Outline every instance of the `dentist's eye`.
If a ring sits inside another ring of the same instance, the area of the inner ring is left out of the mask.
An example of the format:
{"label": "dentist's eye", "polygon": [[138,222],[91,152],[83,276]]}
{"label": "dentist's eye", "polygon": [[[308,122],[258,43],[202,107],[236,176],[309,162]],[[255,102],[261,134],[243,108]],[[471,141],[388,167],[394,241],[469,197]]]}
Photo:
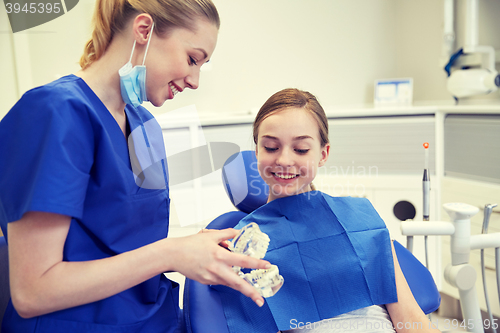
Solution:
{"label": "dentist's eye", "polygon": [[278,150],[278,148],[276,148],[264,147],[267,152],[273,152]]}
{"label": "dentist's eye", "polygon": [[297,152],[300,154],[305,154],[310,150],[308,149],[296,149],[296,153]]}
{"label": "dentist's eye", "polygon": [[189,64],[192,65],[197,66],[197,62],[194,58],[190,56],[189,59]]}

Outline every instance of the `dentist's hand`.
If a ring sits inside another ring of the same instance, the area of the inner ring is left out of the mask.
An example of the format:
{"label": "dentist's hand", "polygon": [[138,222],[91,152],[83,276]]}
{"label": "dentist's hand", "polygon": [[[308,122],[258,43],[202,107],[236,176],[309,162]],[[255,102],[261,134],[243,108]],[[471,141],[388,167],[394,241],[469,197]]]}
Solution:
{"label": "dentist's hand", "polygon": [[264,302],[258,291],[240,277],[232,270],[232,266],[238,266],[246,268],[259,269],[268,269],[272,265],[268,262],[240,254],[236,254],[229,251],[225,248],[227,240],[235,237],[239,231],[232,229],[226,229],[222,230],[205,230],[197,234],[180,238],[168,238],[169,244],[168,254],[170,265],[170,270],[179,272],[189,278],[197,281],[203,284],[219,284],[227,286],[236,290],[251,298],[258,306],[262,306]]}

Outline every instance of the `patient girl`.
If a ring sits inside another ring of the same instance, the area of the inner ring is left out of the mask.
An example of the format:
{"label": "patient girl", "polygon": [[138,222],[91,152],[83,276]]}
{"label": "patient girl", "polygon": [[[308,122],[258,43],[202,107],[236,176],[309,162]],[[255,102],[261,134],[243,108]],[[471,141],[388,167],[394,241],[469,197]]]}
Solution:
{"label": "patient girl", "polygon": [[365,332],[388,332],[435,331],[415,300],[400,268],[386,226],[367,199],[359,198],[335,198],[315,190],[313,182],[319,168],[325,164],[329,156],[328,122],[324,110],[312,94],[295,89],[285,89],[271,96],[262,107],[256,117],[253,130],[259,174],[270,187],[268,203],[244,218],[235,228],[238,229],[251,222],[257,222],[262,231],[268,234],[271,240],[265,259],[278,266],[285,281],[280,291],[272,297],[266,299],[266,304],[260,309],[227,288],[220,291],[229,328],[231,332],[330,332],[342,331]]}

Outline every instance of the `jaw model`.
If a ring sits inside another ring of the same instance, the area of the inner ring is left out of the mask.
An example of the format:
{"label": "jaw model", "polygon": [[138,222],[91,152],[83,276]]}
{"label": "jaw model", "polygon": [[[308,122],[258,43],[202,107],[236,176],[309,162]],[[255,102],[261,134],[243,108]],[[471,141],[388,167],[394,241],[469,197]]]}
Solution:
{"label": "jaw model", "polygon": [[[242,228],[240,232],[229,245],[229,250],[233,252],[249,256],[254,258],[261,259],[265,256],[270,240],[268,236],[265,233],[261,232],[257,224],[253,222]],[[262,269],[252,270],[248,273],[243,273],[240,267],[234,265],[233,269],[237,274],[259,291],[262,297],[271,297],[280,289],[284,282],[283,276],[279,275],[279,270],[276,265],[272,265],[272,267],[268,269]]]}

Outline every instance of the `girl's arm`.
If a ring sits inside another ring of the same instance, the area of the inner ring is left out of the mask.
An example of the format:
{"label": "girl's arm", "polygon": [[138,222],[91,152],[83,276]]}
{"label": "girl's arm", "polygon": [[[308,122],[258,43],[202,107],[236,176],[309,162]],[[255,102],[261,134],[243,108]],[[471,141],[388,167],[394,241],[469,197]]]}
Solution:
{"label": "girl's arm", "polygon": [[223,284],[235,289],[250,297],[259,305],[263,305],[263,300],[256,290],[233,272],[231,265],[252,268],[266,268],[269,263],[242,255],[232,253],[217,244],[223,241],[235,237],[238,231],[231,229],[203,233],[181,238],[164,239],[134,250],[104,259],[79,262],[63,262],[63,250],[71,221],[70,217],[58,214],[39,212],[28,212],[19,221],[8,223],[8,237],[11,297],[15,308],[22,317],[28,318],[104,299],[134,286],[166,271],[177,271],[190,278],[205,284]]}
{"label": "girl's arm", "polygon": [[392,251],[394,262],[396,285],[398,298],[398,302],[395,303],[385,304],[391,318],[393,325],[398,333],[409,332],[441,332],[433,326],[416,301],[406,280],[400,267],[393,244],[391,243]]}

